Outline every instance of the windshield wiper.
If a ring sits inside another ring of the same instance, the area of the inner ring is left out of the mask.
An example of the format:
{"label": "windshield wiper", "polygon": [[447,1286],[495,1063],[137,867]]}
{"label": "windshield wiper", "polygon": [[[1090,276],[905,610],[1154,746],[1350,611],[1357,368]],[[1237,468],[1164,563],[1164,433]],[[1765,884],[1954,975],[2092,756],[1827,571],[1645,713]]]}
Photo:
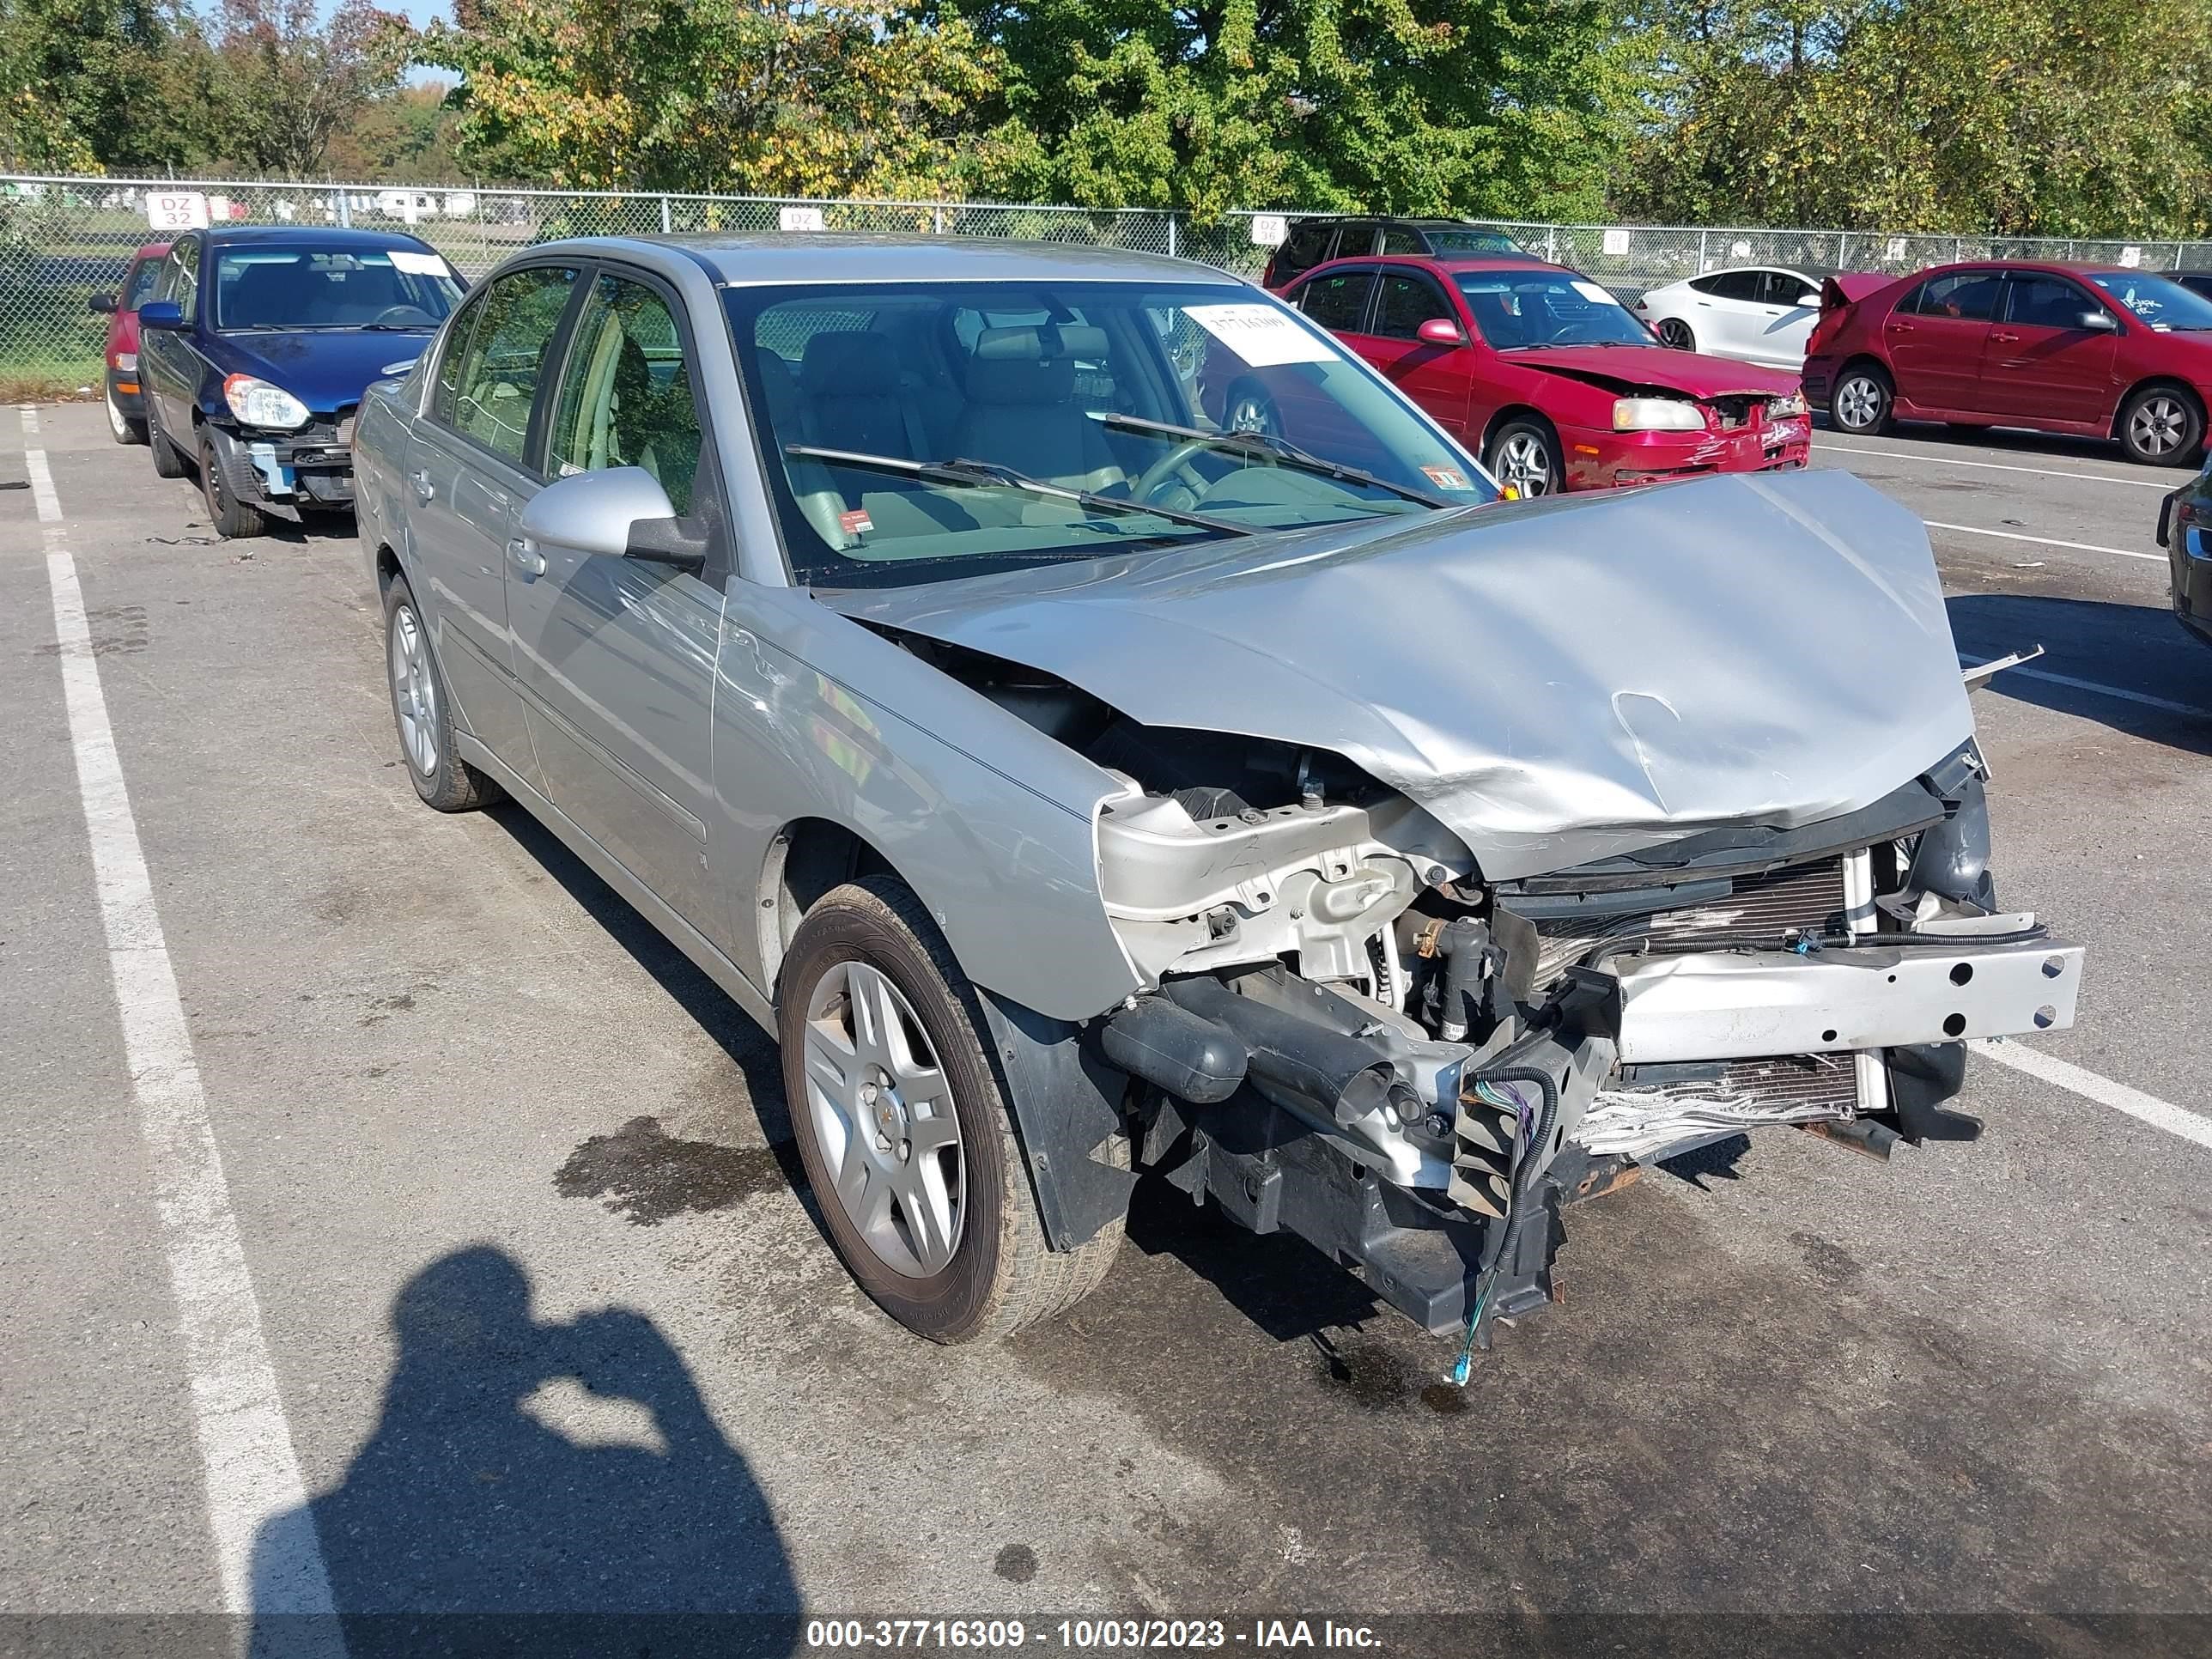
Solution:
{"label": "windshield wiper", "polygon": [[785,445],[785,453],[793,457],[909,476],[926,481],[967,484],[994,484],[1045,498],[1071,501],[1094,510],[1146,516],[1230,535],[1249,536],[1258,532],[1252,527],[1205,514],[1164,507],[1051,483],[994,464],[964,459],[927,462],[805,445]]}
{"label": "windshield wiper", "polygon": [[1275,434],[1237,430],[1209,431],[1109,411],[1097,417],[1106,426],[1177,437],[1217,447],[1264,453],[1291,467],[1340,481],[1372,487],[1427,506],[1442,508],[1462,505],[1419,489],[1392,482],[1366,471],[1322,459]]}

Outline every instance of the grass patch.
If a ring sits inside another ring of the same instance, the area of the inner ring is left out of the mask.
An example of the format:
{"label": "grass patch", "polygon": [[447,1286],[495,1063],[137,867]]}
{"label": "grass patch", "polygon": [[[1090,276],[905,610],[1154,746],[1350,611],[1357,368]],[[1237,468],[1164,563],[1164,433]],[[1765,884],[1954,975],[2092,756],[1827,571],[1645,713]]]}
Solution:
{"label": "grass patch", "polygon": [[104,373],[97,347],[88,356],[74,353],[0,352],[0,403],[69,401],[99,398],[104,394]]}

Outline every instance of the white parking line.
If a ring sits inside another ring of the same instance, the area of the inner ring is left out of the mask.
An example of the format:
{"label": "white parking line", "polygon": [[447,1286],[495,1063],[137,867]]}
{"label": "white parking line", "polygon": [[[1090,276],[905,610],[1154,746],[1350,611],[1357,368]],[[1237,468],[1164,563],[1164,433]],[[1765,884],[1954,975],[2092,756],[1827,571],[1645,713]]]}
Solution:
{"label": "white parking line", "polygon": [[1867,448],[1833,443],[1814,443],[1817,450],[1914,462],[2022,473],[2053,478],[2081,480],[2148,489],[2168,494],[2179,484],[2150,480],[2136,479],[2094,472],[2082,472],[1972,460],[1911,451]]}
{"label": "white parking line", "polygon": [[1998,1040],[1977,1040],[1972,1045],[1978,1052],[2002,1064],[2108,1107],[2212,1151],[2212,1117],[2180,1108],[2025,1045]]}
{"label": "white parking line", "polygon": [[[44,449],[29,447],[24,455],[44,538],[68,722],[123,1040],[146,1144],[167,1265],[179,1317],[224,1610],[233,1615],[311,1614],[291,1632],[287,1648],[343,1659],[326,1568],[313,1526],[254,1291],[112,732],[76,567],[64,542],[60,507]],[[36,416],[25,413],[26,435],[36,434]],[[264,1522],[293,1517],[261,1537]]]}
{"label": "white parking line", "polygon": [[[2185,715],[2212,717],[2212,710],[2136,691],[2049,671],[2022,666],[2003,670],[2001,673],[2016,675],[2055,684]],[[1961,655],[1960,661],[1966,666],[1979,666],[1991,659]]]}
{"label": "white parking line", "polygon": [[2166,555],[2065,540],[2050,537],[1966,526],[1934,520],[1923,520],[1930,528],[1989,537],[2037,544],[2090,551],[2163,563],[2166,562]]}

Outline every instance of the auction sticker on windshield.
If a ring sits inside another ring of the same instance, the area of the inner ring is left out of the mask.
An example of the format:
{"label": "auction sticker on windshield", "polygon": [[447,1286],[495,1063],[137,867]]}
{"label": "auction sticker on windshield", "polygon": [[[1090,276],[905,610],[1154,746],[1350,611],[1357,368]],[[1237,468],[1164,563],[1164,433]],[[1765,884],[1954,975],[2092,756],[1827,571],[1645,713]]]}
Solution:
{"label": "auction sticker on windshield", "polygon": [[1610,305],[1618,303],[1613,295],[1601,285],[1583,280],[1577,279],[1571,282],[1571,287],[1581,297],[1593,303]]}
{"label": "auction sticker on windshield", "polygon": [[441,255],[401,249],[392,249],[387,253],[392,264],[401,272],[413,275],[441,277],[451,275],[451,269]]}
{"label": "auction sticker on windshield", "polygon": [[1249,367],[1255,368],[1297,363],[1335,362],[1338,355],[1324,342],[1308,333],[1289,315],[1268,305],[1255,303],[1226,303],[1185,307],[1186,315],[1231,349]]}

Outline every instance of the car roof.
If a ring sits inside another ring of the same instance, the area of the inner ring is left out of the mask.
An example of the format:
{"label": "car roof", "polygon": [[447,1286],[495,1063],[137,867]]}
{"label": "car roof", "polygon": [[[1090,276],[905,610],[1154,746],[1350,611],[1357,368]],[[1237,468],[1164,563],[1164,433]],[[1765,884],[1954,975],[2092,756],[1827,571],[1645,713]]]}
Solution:
{"label": "car roof", "polygon": [[131,257],[134,260],[163,258],[167,254],[173,245],[168,241],[159,241],[140,245],[134,252]]}
{"label": "car roof", "polygon": [[1212,266],[1147,252],[1066,242],[919,234],[757,232],[635,238],[579,238],[532,248],[532,255],[552,250],[637,255],[686,255],[705,267],[716,283],[730,286],[798,283],[1048,280],[1075,281],[1166,281],[1244,288],[1243,280]]}
{"label": "car roof", "polygon": [[225,226],[210,227],[204,234],[210,246],[307,246],[334,251],[349,249],[373,251],[394,247],[428,247],[420,237],[404,232],[315,226]]}

